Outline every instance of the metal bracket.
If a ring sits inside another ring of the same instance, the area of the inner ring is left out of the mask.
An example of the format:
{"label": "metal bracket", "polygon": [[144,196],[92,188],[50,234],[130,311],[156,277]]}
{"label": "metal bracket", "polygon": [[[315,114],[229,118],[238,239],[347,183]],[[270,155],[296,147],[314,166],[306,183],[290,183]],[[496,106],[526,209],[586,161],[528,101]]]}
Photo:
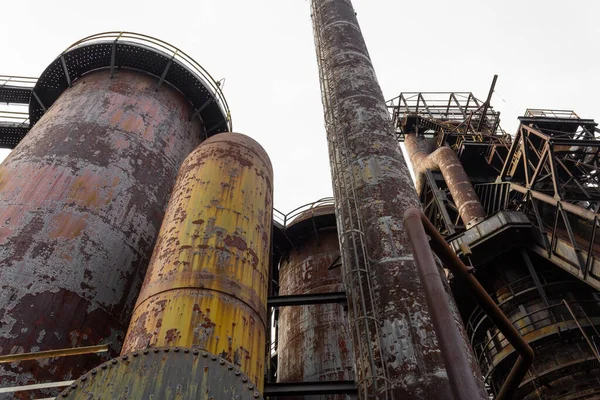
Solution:
{"label": "metal bracket", "polygon": [[72,85],[72,84],[68,70],[65,59],[64,60],[64,55],[61,55],[60,60],[61,58],[61,63],[64,71],[68,86],[71,87]]}
{"label": "metal bracket", "polygon": [[178,52],[178,50],[177,49],[171,58],[167,63],[163,72],[160,78],[156,88],[155,90],[158,91],[158,90],[164,81],[165,78],[172,64],[174,59],[176,56]]}
{"label": "metal bracket", "polygon": [[121,32],[114,41],[112,45],[111,54],[110,74],[110,76],[111,80],[114,76],[114,69],[116,58],[116,48],[117,42],[120,38],[122,36],[123,32]]}
{"label": "metal bracket", "polygon": [[320,382],[300,382],[276,383],[266,384],[263,394],[265,397],[272,396],[279,396],[283,397],[288,396],[316,395],[337,394],[357,395],[357,389],[354,381],[322,381]]}
{"label": "metal bracket", "polygon": [[44,105],[41,100],[38,96],[36,92],[33,90],[32,89],[32,94],[38,103],[41,107],[44,113],[48,110],[47,109]]}
{"label": "metal bracket", "polygon": [[214,98],[210,98],[198,108],[194,110],[194,111],[190,116],[190,121],[197,115],[203,123],[203,120],[200,113],[213,102]]}

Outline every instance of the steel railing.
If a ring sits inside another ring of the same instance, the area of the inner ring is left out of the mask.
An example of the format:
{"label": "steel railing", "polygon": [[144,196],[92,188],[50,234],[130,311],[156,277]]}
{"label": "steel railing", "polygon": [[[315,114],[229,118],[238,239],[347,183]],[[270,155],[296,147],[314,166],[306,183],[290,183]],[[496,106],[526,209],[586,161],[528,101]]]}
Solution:
{"label": "steel railing", "polygon": [[331,207],[333,212],[334,201],[333,197],[327,197],[318,200],[314,202],[308,203],[298,207],[289,212],[284,214],[284,213],[274,208],[273,213],[273,218],[275,222],[281,226],[281,228],[285,229],[291,225],[297,217],[303,214],[320,209],[327,207]]}
{"label": "steel railing", "polygon": [[[511,321],[512,324],[521,336],[525,336],[534,332],[539,331],[540,335],[544,335],[562,332],[566,329],[569,330],[578,329],[577,323],[579,319],[586,319],[585,326],[593,326],[588,319],[587,315],[583,309],[582,304],[592,304],[600,306],[599,302],[592,300],[587,301],[580,301],[571,303],[579,306],[578,314],[572,314],[563,303],[559,303],[541,308]],[[483,342],[473,343],[473,347],[475,354],[482,369],[482,373],[487,377],[500,361],[511,353],[502,354],[512,345],[506,337],[498,330],[496,333]],[[555,331],[547,331],[552,326],[558,327]],[[596,324],[599,320],[596,317]]]}
{"label": "steel railing", "polygon": [[131,43],[145,46],[163,53],[181,64],[193,73],[198,79],[202,81],[217,101],[228,122],[228,128],[232,132],[232,121],[229,107],[219,83],[197,62],[191,57],[180,49],[162,40],[149,36],[132,32],[120,31],[111,31],[92,35],[79,40],[68,47],[61,55],[79,47],[86,46],[95,43],[108,41],[112,40],[116,43]]}
{"label": "steel railing", "polygon": [[[504,286],[492,292],[487,293],[495,300],[505,313],[508,311],[504,306],[510,301],[531,290],[538,290],[533,277],[529,275],[512,281],[508,283]],[[548,271],[543,273],[538,272],[537,275],[542,287],[547,287],[551,285],[565,284],[564,275],[557,272],[552,272]],[[468,330],[474,335],[477,328],[481,323],[481,319],[485,319],[485,313],[481,308],[477,307],[471,314],[468,319],[466,325]],[[502,297],[502,301],[498,301],[498,297]]]}
{"label": "steel railing", "polygon": [[5,123],[3,124],[8,124],[13,125],[17,127],[29,127],[29,113],[23,112],[8,111],[4,111],[0,110],[0,124]]}
{"label": "steel railing", "polygon": [[7,86],[23,88],[28,89],[32,89],[35,85],[37,81],[37,78],[29,77],[14,76],[0,75],[0,88]]}
{"label": "steel railing", "polygon": [[541,117],[546,118],[567,119],[581,119],[573,110],[558,110],[536,109],[527,109],[524,116],[527,117]]}

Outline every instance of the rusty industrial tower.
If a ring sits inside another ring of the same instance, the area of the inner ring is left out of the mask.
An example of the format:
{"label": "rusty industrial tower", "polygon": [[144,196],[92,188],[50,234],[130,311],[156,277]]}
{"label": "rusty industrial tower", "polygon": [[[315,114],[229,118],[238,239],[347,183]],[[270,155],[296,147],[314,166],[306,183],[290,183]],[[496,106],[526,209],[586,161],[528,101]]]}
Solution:
{"label": "rusty industrial tower", "polygon": [[[218,83],[185,52],[156,38],[129,32],[109,32],[90,36],[71,45],[50,64],[39,78],[0,76],[0,102],[9,104],[0,114],[0,147],[13,150],[0,166],[0,399],[290,399],[583,400],[600,399],[600,246],[597,239],[600,213],[600,132],[595,121],[566,110],[526,109],[516,132],[505,132],[491,103],[497,79],[495,75],[485,101],[470,93],[404,92],[390,101],[384,99],[350,0],[310,0],[334,195],[283,213],[273,208],[273,169],[266,151],[250,137],[232,131],[231,113]],[[17,113],[18,105],[29,106],[28,113]]]}

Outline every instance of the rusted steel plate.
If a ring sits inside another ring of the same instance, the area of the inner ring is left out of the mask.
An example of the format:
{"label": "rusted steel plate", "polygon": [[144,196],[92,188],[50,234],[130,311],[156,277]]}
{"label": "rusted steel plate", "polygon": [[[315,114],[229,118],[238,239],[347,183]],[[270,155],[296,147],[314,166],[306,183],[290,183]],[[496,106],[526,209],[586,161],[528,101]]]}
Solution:
{"label": "rusted steel plate", "polygon": [[272,221],[272,168],[266,152],[253,140],[241,134],[223,133],[208,139],[187,158],[180,171],[137,304],[123,349],[124,353],[150,346],[174,346],[201,347],[214,354],[219,354],[239,367],[262,390],[264,375],[266,307]]}
{"label": "rusted steel plate", "polygon": [[[360,398],[411,398],[448,399],[452,394],[406,234],[403,227],[403,214],[409,208],[420,206],[405,162],[397,143],[382,93],[350,0],[312,0],[312,14],[321,76],[337,216],[340,229],[342,257],[345,271],[350,308],[350,322],[359,328],[353,330]],[[368,268],[368,274],[359,272]],[[486,395],[481,386],[482,398]],[[362,308],[368,312],[356,312]]]}
{"label": "rusted steel plate", "polygon": [[224,399],[254,400],[263,398],[254,385],[236,366],[221,358],[203,351],[186,348],[156,348],[143,350],[114,359],[95,368],[76,381],[56,398],[75,400],[98,400],[115,399],[128,400],[151,399],[213,400]]}
{"label": "rusted steel plate", "polygon": [[[342,304],[324,304],[280,308],[278,334],[278,369],[277,374],[278,382],[288,382],[354,380],[351,337],[347,319],[347,313]],[[340,267],[329,269],[339,257],[339,240],[334,226],[326,230],[320,230],[317,237],[312,235],[300,241],[296,240],[297,248],[292,250],[285,256],[280,264],[280,295],[304,294],[338,292],[344,290],[342,271]],[[329,399],[346,399],[344,395],[327,395],[314,398]],[[306,219],[299,217],[299,221],[311,224]],[[305,397],[293,397],[290,399],[302,399]]]}
{"label": "rusted steel plate", "polygon": [[[111,80],[109,71],[92,73],[79,80],[62,95],[0,166],[0,286],[0,354],[57,349],[111,343],[111,355],[118,354],[126,329],[180,164],[200,141],[201,128],[198,122],[189,121],[190,106],[181,94],[166,85],[156,92],[156,80],[145,74],[131,71],[119,71]],[[82,356],[74,358],[30,361],[0,367],[0,379],[3,383],[24,384],[38,381],[72,379],[101,362],[99,356]]]}

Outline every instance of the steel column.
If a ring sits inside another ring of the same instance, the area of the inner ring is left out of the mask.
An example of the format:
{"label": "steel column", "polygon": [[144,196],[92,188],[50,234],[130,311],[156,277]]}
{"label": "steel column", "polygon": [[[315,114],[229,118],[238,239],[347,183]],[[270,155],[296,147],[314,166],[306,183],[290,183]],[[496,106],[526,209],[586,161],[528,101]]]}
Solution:
{"label": "steel column", "polygon": [[407,167],[397,143],[382,94],[351,2],[347,0],[311,0],[312,14],[331,164],[338,227],[349,307],[357,372],[358,393],[361,398],[396,399],[407,398],[448,399],[453,397],[403,223],[403,211],[419,204]]}

